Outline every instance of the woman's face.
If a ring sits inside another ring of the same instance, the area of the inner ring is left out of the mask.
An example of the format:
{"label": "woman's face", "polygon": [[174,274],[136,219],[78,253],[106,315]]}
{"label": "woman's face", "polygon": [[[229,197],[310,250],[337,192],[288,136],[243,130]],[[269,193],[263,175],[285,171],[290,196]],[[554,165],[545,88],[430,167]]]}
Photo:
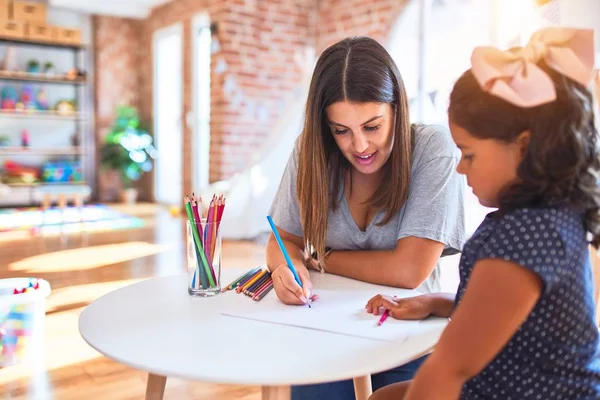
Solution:
{"label": "woman's face", "polygon": [[365,174],[372,174],[380,170],[390,156],[394,137],[394,114],[392,106],[387,103],[360,103],[345,101],[341,101],[332,104],[326,108],[326,117],[335,141],[340,150],[355,169],[359,172]]}

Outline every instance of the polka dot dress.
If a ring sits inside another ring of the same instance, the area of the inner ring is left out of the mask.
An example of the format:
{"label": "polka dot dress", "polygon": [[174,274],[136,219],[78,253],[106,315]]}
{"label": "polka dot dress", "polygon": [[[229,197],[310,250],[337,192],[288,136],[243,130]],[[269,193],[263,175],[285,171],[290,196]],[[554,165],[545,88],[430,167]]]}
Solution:
{"label": "polka dot dress", "polygon": [[536,273],[543,282],[543,291],[540,299],[527,319],[505,347],[483,371],[464,385],[461,396],[463,400],[480,399],[527,400],[600,399],[600,351],[598,333],[594,318],[593,281],[582,216],[567,207],[557,208],[521,209],[501,216],[497,213],[489,214],[464,248],[460,264],[460,283],[457,296],[458,304],[463,295],[476,260],[487,258],[501,259],[513,262]]}

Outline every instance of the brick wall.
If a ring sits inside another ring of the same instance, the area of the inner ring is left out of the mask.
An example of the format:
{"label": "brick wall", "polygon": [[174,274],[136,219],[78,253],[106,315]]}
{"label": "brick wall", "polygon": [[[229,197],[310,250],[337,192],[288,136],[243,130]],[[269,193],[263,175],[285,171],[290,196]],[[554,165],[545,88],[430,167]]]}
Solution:
{"label": "brick wall", "polygon": [[94,17],[94,39],[96,70],[96,118],[98,141],[104,139],[108,129],[112,126],[116,106],[123,104],[138,106],[139,102],[140,77],[138,72],[140,68],[140,56],[141,52],[140,45],[142,23],[138,20],[107,17]]}
{"label": "brick wall", "polygon": [[[152,120],[153,73],[152,68],[152,35],[160,29],[179,22],[183,28],[183,116],[192,109],[192,18],[198,13],[207,12],[213,22],[217,22],[220,50],[212,56],[211,97],[211,158],[210,181],[225,179],[246,166],[250,154],[269,133],[270,128],[276,120],[285,99],[300,82],[303,73],[294,60],[295,54],[302,53],[305,46],[314,46],[318,53],[331,44],[347,36],[368,35],[384,43],[408,0],[176,0],[153,10],[150,16],[141,23],[139,42],[134,35],[125,36],[131,43],[141,43],[139,58],[140,67],[133,68],[139,75],[139,90],[131,98],[132,104],[139,106],[142,115],[148,122]],[[183,121],[183,161],[186,166],[192,165],[192,131]],[[98,29],[110,30],[111,24],[126,30],[111,18],[98,17]],[[184,193],[192,192],[191,167],[183,170]],[[99,97],[98,102],[114,102],[115,96],[105,90]],[[214,67],[218,64],[227,66],[226,72],[218,73]],[[105,66],[98,64],[97,71],[101,72]],[[105,52],[102,46],[98,46],[98,52]],[[115,78],[130,81],[128,77]],[[115,48],[115,43],[106,43]],[[147,178],[145,186],[151,184]]]}
{"label": "brick wall", "polygon": [[[140,66],[142,22],[138,20],[109,17],[93,17],[94,30],[92,38],[95,50],[95,74],[96,140],[99,149],[114,121],[115,115],[115,110],[118,105],[125,105],[140,106],[140,78],[139,74]],[[98,192],[100,201],[108,201],[116,199],[120,188],[120,182],[117,175],[101,171],[98,176]]]}
{"label": "brick wall", "polygon": [[389,36],[405,6],[411,0],[321,0],[317,2],[318,10],[315,47],[318,54],[334,43],[349,36],[369,36],[385,45]]}

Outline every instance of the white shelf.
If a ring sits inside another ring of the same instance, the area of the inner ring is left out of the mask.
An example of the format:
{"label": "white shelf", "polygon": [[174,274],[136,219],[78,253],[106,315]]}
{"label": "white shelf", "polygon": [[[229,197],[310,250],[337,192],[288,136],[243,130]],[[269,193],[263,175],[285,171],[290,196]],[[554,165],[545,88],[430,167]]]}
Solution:
{"label": "white shelf", "polygon": [[43,186],[47,187],[66,186],[83,186],[87,185],[87,182],[82,181],[78,182],[46,182],[24,183],[6,183],[4,184],[13,188],[22,188],[39,187]]}
{"label": "white shelf", "polygon": [[0,118],[28,119],[35,120],[68,120],[73,121],[82,120],[83,118],[82,113],[76,112],[69,114],[60,114],[55,111],[35,111],[25,110],[21,111],[5,110],[0,110]]}
{"label": "white shelf", "polygon": [[85,153],[81,149],[72,147],[60,148],[35,148],[13,147],[0,147],[0,155],[81,155]]}
{"label": "white shelf", "polygon": [[74,79],[67,78],[66,75],[50,75],[43,73],[30,73],[23,71],[12,71],[0,70],[0,80],[5,80],[23,82],[51,83],[62,84],[78,85],[86,83],[86,79],[78,77]]}

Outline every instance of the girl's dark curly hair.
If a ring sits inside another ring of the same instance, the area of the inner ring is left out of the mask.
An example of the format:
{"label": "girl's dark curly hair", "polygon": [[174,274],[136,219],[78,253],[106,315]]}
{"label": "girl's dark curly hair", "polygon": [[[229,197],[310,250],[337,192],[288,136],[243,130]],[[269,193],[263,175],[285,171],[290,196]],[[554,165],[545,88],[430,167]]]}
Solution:
{"label": "girl's dark curly hair", "polygon": [[482,90],[471,70],[466,71],[457,81],[450,95],[449,116],[450,120],[477,138],[512,142],[524,131],[529,131],[531,136],[529,145],[517,172],[519,180],[501,191],[499,212],[506,212],[517,208],[556,205],[568,205],[585,214],[585,228],[592,234],[591,244],[598,249],[600,242],[600,191],[599,187],[600,171],[597,131],[594,123],[593,98],[589,90],[580,84],[554,71],[542,61],[537,64],[552,78],[556,89],[557,97],[555,101],[531,108],[519,107]]}

